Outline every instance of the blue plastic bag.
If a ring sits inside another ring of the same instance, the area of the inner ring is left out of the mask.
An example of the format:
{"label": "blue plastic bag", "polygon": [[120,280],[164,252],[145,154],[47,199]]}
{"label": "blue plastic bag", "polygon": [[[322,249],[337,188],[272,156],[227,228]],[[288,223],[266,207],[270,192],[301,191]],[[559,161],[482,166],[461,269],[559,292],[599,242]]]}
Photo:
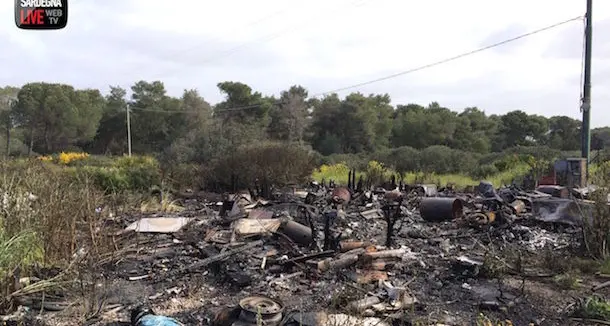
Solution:
{"label": "blue plastic bag", "polygon": [[140,318],[136,324],[136,326],[184,326],[183,324],[172,318],[164,316],[156,315],[146,315]]}

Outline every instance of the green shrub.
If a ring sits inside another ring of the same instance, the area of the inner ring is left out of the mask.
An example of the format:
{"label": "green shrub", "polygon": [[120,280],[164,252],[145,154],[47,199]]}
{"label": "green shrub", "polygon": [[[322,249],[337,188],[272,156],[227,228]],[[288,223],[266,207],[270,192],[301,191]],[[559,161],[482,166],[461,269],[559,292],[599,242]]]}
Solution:
{"label": "green shrub", "polygon": [[402,175],[408,172],[412,172],[420,170],[420,153],[418,150],[408,146],[403,146],[401,147],[387,150],[375,155],[374,159],[388,166],[393,168],[398,173]]}
{"label": "green shrub", "polygon": [[81,169],[74,172],[78,175],[78,174],[82,173],[91,178],[95,185],[107,193],[119,193],[131,188],[126,174],[120,169],[112,167],[102,167],[86,166]]}
{"label": "green shrub", "polygon": [[112,166],[114,162],[114,158],[110,156],[98,155],[90,155],[90,156],[83,160],[76,161],[73,166],[89,166],[104,167],[108,167]]}
{"label": "green shrub", "polygon": [[135,156],[129,157],[125,156],[117,159],[113,165],[113,167],[119,169],[125,176],[129,185],[130,190],[141,191],[148,191],[152,186],[161,186],[161,172],[159,162],[154,158],[146,156]]}
{"label": "green shrub", "polygon": [[420,165],[422,168],[423,172],[430,173],[435,173],[444,174],[452,172],[452,149],[446,146],[431,146],[421,151],[421,158]]}
{"label": "green shrub", "polygon": [[119,193],[125,191],[148,191],[153,187],[160,186],[162,177],[158,161],[152,157],[142,156],[134,156],[130,157],[121,157],[117,159],[109,166],[87,166],[77,167],[72,171],[75,176],[80,177],[85,176],[92,179],[95,185],[107,193]]}
{"label": "green shrub", "polygon": [[472,174],[473,177],[483,179],[496,174],[500,172],[498,168],[495,165],[491,164],[486,164],[477,167]]}

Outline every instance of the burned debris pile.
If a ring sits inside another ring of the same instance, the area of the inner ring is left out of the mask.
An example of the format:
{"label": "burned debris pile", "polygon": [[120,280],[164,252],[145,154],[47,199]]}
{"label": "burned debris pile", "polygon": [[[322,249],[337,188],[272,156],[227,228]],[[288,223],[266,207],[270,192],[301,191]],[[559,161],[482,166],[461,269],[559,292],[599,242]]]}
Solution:
{"label": "burned debris pile", "polygon": [[557,274],[530,263],[529,259],[542,260],[542,251],[555,252],[572,249],[578,244],[582,219],[591,218],[591,203],[583,199],[570,199],[562,189],[541,189],[527,192],[513,187],[497,189],[484,180],[473,191],[456,193],[450,186],[439,190],[435,185],[394,185],[366,190],[351,180],[348,187],[312,183],[305,188],[277,191],[267,198],[257,198],[248,192],[225,195],[220,202],[193,197],[183,200],[184,211],[113,220],[108,223],[123,229],[111,235],[116,240],[117,254],[96,265],[103,280],[104,305],[89,323],[107,326],[110,319],[129,320],[129,309],[141,303],[156,305],[189,298],[197,303],[174,310],[173,317],[185,324],[244,325],[299,325],[321,326],[333,323],[387,325],[396,322],[462,324],[484,311],[520,325],[560,317],[551,303],[539,305],[547,299],[542,293],[525,295],[527,283]]}

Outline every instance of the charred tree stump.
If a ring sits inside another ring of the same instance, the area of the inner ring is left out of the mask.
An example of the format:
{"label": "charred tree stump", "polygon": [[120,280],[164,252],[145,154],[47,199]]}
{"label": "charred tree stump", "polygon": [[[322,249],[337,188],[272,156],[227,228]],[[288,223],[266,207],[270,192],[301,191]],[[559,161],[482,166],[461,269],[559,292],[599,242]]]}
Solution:
{"label": "charred tree stump", "polygon": [[401,216],[400,203],[393,204],[389,204],[385,205],[382,209],[386,223],[387,227],[386,232],[386,239],[385,246],[389,248],[394,244],[394,228]]}

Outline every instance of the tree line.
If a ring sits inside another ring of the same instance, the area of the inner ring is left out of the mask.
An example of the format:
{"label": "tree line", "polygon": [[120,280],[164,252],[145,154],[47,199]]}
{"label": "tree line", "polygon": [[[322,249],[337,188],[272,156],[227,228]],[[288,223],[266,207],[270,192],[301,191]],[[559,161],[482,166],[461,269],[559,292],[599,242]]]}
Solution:
{"label": "tree line", "polygon": [[[130,97],[127,90],[113,85],[105,97],[98,89],[78,89],[70,85],[47,83],[29,83],[20,87],[0,87],[0,130],[6,149],[11,155],[55,153],[61,151],[83,150],[93,154],[119,155],[127,152],[127,136],[126,111],[129,107],[133,153],[163,156],[176,161],[204,163],[244,145],[268,140],[298,143],[310,146],[322,155],[372,153],[394,148],[409,148],[420,150],[436,146],[481,154],[498,152],[517,146],[543,146],[562,151],[575,151],[580,149],[580,121],[564,116],[543,117],[517,110],[501,115],[489,115],[477,107],[464,108],[459,112],[433,102],[428,105],[410,104],[392,106],[390,95],[352,93],[342,98],[335,93],[321,98],[311,98],[304,87],[296,85],[281,92],[279,96],[263,95],[244,83],[228,81],[217,85],[224,97],[222,102],[211,106],[196,89],[185,90],[180,98],[168,96],[162,81],[140,81],[132,85]],[[593,130],[592,149],[597,150],[610,143],[610,127]]]}

